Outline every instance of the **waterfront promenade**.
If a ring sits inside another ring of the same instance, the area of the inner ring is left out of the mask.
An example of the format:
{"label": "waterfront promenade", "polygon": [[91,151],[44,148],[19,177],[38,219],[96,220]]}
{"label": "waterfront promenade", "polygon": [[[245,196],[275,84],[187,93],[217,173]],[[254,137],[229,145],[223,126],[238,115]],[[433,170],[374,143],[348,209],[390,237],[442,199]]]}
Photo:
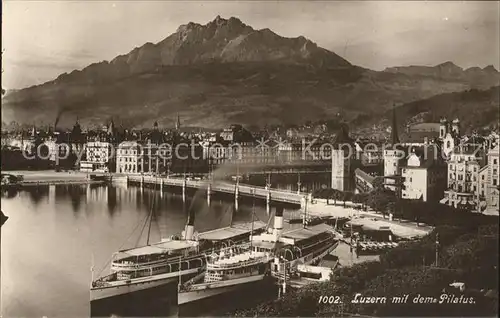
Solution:
{"label": "waterfront promenade", "polygon": [[101,181],[93,181],[88,178],[88,175],[89,174],[77,171],[65,172],[58,172],[51,170],[43,170],[39,171],[3,171],[4,174],[19,175],[23,175],[23,180],[21,183],[22,186],[39,185],[45,185],[68,184],[79,184],[98,183]]}
{"label": "waterfront promenade", "polygon": [[[301,205],[303,211],[306,207],[308,216],[318,216],[347,217],[352,219],[355,223],[367,226],[372,228],[389,227],[392,232],[397,236],[405,238],[414,238],[424,236],[434,228],[421,224],[418,227],[415,223],[406,221],[393,221],[382,217],[374,211],[361,211],[348,206],[344,208],[341,202],[327,204],[325,199],[315,199],[311,200],[307,193],[299,193],[286,190],[272,189],[244,184],[240,183],[237,191],[235,182],[219,181],[210,183],[206,180],[197,181],[193,180],[185,180],[181,178],[158,178],[150,176],[137,176],[129,176],[127,182],[132,182],[140,185],[142,181],[143,184],[150,183],[159,185],[198,188],[205,189],[212,192],[235,193],[236,191],[241,195],[252,195],[254,192],[256,197],[266,198],[267,202],[271,200]],[[22,185],[73,184],[87,184],[101,181],[92,181],[88,179],[88,173],[76,171],[66,172],[44,171],[8,171],[7,174],[18,175],[23,175],[24,179]],[[127,176],[114,174],[111,177],[121,180],[127,180]],[[304,204],[307,199],[307,207]]]}
{"label": "waterfront promenade", "polygon": [[389,227],[392,232],[397,236],[408,239],[420,237],[424,236],[432,231],[433,227],[421,223],[417,227],[416,223],[404,220],[400,221],[390,220],[381,216],[372,210],[364,211],[358,210],[352,207],[343,208],[342,202],[338,202],[335,206],[330,199],[330,204],[326,204],[326,200],[320,199],[314,199],[313,202],[308,204],[307,213],[311,216],[317,216],[346,217],[352,219],[354,224],[364,225],[371,228],[378,229],[381,227]]}

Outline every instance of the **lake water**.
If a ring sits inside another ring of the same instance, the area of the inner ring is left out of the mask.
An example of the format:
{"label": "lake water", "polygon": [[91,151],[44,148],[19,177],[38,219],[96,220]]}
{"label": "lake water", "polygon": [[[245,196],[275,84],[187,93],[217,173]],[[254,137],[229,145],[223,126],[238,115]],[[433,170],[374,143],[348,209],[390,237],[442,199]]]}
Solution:
{"label": "lake water", "polygon": [[[81,317],[90,315],[89,288],[92,278],[92,265],[96,276],[100,272],[109,273],[109,258],[117,250],[145,244],[147,229],[141,234],[141,227],[152,208],[155,216],[151,226],[150,242],[182,232],[188,215],[180,195],[133,187],[82,185],[58,185],[52,186],[30,187],[18,192],[2,193],[1,209],[9,218],[1,229],[1,314],[5,317]],[[196,211],[195,229],[200,232],[252,219],[252,200],[247,198],[240,201],[240,210],[232,214],[233,204],[230,196],[225,195],[213,196],[211,206],[207,205],[205,193],[190,193],[186,206]],[[146,312],[142,307],[153,310],[155,305],[161,308],[161,313],[148,312],[148,317],[157,314],[164,316],[171,315],[172,309],[160,302],[165,300],[166,295],[148,295],[145,303],[128,304],[130,309],[114,308],[104,314],[135,315]],[[255,210],[256,219],[267,222],[269,218],[261,201],[256,203]],[[291,207],[284,213],[295,213]],[[126,312],[133,307],[135,312]]]}

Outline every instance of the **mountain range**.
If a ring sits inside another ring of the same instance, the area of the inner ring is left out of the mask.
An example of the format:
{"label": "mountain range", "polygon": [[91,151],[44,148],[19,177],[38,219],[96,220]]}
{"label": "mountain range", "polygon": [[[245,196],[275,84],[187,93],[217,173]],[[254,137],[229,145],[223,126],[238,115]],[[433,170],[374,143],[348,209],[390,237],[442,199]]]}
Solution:
{"label": "mountain range", "polygon": [[301,36],[294,38],[281,37],[268,29],[256,30],[236,18],[223,19],[218,17],[205,25],[190,23],[180,26],[177,31],[156,44],[148,43],[112,60],[92,64],[84,69],[62,74],[53,81],[8,93],[2,100],[2,116],[4,122],[16,121],[20,123],[55,125],[59,128],[72,126],[77,116],[85,126],[100,125],[111,118],[125,126],[134,127],[151,127],[154,120],[164,127],[173,127],[178,114],[184,125],[214,128],[234,123],[247,124],[289,124],[341,115],[347,121],[368,117],[379,117],[395,103],[401,105],[443,94],[468,90],[487,90],[500,84],[500,73],[493,67],[463,69],[449,62],[432,67],[424,66],[391,67],[381,71],[374,71],[354,65],[338,55]]}

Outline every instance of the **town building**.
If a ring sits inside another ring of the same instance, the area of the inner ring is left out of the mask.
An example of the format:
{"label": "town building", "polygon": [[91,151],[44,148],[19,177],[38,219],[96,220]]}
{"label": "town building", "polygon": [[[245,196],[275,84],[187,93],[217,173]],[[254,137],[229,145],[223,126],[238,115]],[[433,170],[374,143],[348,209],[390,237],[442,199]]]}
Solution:
{"label": "town building", "polygon": [[115,152],[120,140],[120,136],[117,132],[113,121],[111,121],[108,126],[104,126],[103,129],[93,136],[88,136],[87,143],[85,151],[86,155],[86,159],[80,163],[80,171],[90,172],[94,171],[99,172],[115,172],[116,166],[116,154]]}
{"label": "town building", "polygon": [[487,158],[488,158],[487,171],[486,185],[484,195],[482,192],[481,195],[485,197],[486,205],[485,209],[482,213],[499,215],[499,198],[500,194],[499,191],[500,187],[499,166],[499,146],[497,143],[493,148],[488,151]]}
{"label": "town building", "polygon": [[480,184],[480,177],[484,176],[484,168],[487,164],[486,156],[484,152],[480,147],[481,145],[476,143],[472,138],[468,143],[463,143],[451,152],[448,162],[447,177],[448,175],[447,189],[444,193],[444,198],[439,202],[456,208],[477,211],[481,211]]}
{"label": "town building", "polygon": [[440,136],[440,128],[441,124],[439,123],[421,122],[423,123],[419,123],[411,125],[407,125],[406,132],[403,139],[403,144],[410,146],[420,146],[427,145],[432,143],[436,143]]}
{"label": "town building", "polygon": [[144,163],[144,148],[138,143],[134,141],[124,141],[117,146],[116,157],[116,173],[135,174],[140,174],[144,172],[148,168]]}
{"label": "town building", "polygon": [[419,200],[426,202],[437,202],[441,199],[446,188],[447,168],[446,164],[435,152],[436,148],[432,145],[426,145],[418,147],[413,147],[406,164],[401,166],[401,176],[402,184],[401,195],[402,199]]}

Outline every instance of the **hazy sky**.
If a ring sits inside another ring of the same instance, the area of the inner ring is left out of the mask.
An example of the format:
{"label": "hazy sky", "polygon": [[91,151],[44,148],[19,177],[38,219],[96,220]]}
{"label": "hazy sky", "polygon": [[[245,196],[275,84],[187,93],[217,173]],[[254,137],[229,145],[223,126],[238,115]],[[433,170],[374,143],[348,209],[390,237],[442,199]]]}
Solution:
{"label": "hazy sky", "polygon": [[462,67],[494,65],[498,70],[500,61],[500,26],[499,22],[500,2],[431,1],[321,2],[292,1],[272,2],[253,2],[207,1],[203,2],[121,1],[60,2],[54,1],[4,1],[2,5],[3,22],[2,29],[3,69],[2,86],[9,89],[24,87],[54,79],[61,73],[83,68],[89,64],[113,58],[147,42],[156,43],[176,31],[179,25],[193,21],[204,25],[219,15],[224,18],[234,16],[256,29],[269,28],[280,35],[290,37],[305,36],[320,46],[335,52],[355,64],[377,70],[381,70],[388,66],[411,65],[435,65],[449,60]]}

